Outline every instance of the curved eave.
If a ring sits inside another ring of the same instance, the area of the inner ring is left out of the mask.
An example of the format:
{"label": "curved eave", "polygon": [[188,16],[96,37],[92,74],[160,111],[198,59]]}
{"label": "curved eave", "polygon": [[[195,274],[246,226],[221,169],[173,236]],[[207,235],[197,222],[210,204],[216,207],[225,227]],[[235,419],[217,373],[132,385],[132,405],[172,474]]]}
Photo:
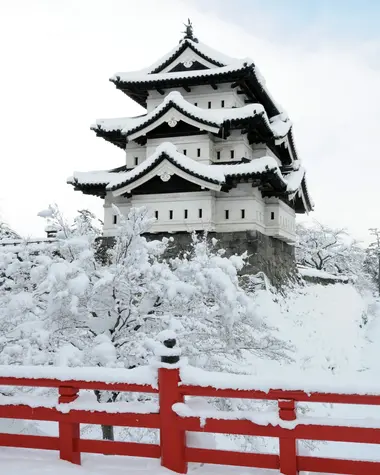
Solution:
{"label": "curved eave", "polygon": [[106,131],[99,126],[91,128],[95,131],[97,136],[101,137],[119,147],[125,149],[129,136],[132,141],[139,137],[138,133],[148,128],[163,117],[169,110],[174,109],[186,118],[197,123],[201,126],[206,126],[214,135],[227,137],[229,129],[243,129],[249,135],[256,135],[266,141],[272,141],[276,139],[267,121],[262,113],[256,114],[251,117],[238,118],[230,120],[226,120],[221,124],[203,119],[190,113],[171,101],[161,111],[145,122],[134,128],[129,130],[127,133],[123,133],[121,129],[112,131]]}
{"label": "curved eave", "polygon": [[314,204],[309,193],[306,181],[306,178],[304,177],[301,184],[301,188],[305,203],[306,207],[306,210],[305,210],[307,213],[314,210]]}
{"label": "curved eave", "polygon": [[109,79],[116,87],[145,108],[147,104],[148,91],[156,89],[180,88],[184,86],[217,84],[222,83],[231,82],[243,87],[244,91],[250,99],[255,100],[256,97],[263,105],[266,110],[269,117],[273,117],[281,112],[266,91],[260,82],[255,72],[255,67],[253,63],[233,71],[223,72],[219,73],[217,68],[209,70],[207,75],[203,71],[197,77],[196,75],[186,76],[186,72],[179,77],[169,77],[172,73],[168,73],[166,79],[155,79],[153,74],[147,80],[129,81],[123,81],[118,77]]}
{"label": "curved eave", "polygon": [[156,168],[162,161],[166,160],[172,164],[173,166],[186,173],[198,179],[211,183],[218,185],[222,185],[220,181],[203,176],[183,166],[176,161],[167,153],[163,152],[163,153],[159,155],[155,161],[153,161],[149,167],[145,168],[139,173],[135,175],[130,179],[119,183],[111,187],[107,187],[107,191],[115,191],[121,188],[123,188],[138,180],[145,175]]}
{"label": "curved eave", "polygon": [[74,180],[71,182],[69,182],[74,188],[75,191],[80,191],[84,194],[86,194],[103,198],[106,196],[106,188],[107,184],[105,183],[93,184],[83,184],[79,183]]}
{"label": "curved eave", "polygon": [[149,119],[145,122],[134,128],[129,130],[125,135],[126,137],[133,136],[140,131],[145,129],[154,123],[167,113],[170,109],[174,109],[184,116],[201,124],[216,129],[220,130],[220,125],[214,122],[203,119],[190,114],[185,110],[172,101],[169,101],[167,105],[156,114]]}
{"label": "curved eave", "polygon": [[284,192],[286,189],[286,184],[278,172],[278,169],[274,168],[266,168],[263,172],[258,172],[236,173],[226,174],[226,182],[229,186],[235,182],[245,181],[252,179],[261,181],[261,185],[264,184],[270,184],[272,188],[280,192]]}
{"label": "curved eave", "polygon": [[125,150],[126,146],[127,140],[125,135],[121,133],[121,130],[107,131],[106,131],[100,127],[102,126],[99,126],[95,127],[91,127],[91,129],[95,132],[97,137],[100,137],[109,142],[124,150]]}
{"label": "curved eave", "polygon": [[230,71],[219,73],[217,68],[209,70],[209,74],[205,74],[203,69],[199,76],[195,75],[188,76],[185,71],[180,77],[176,76],[172,73],[167,73],[166,79],[155,79],[154,74],[148,75],[149,79],[141,81],[123,81],[118,77],[109,79],[114,83],[116,87],[141,105],[146,108],[146,102],[149,90],[171,88],[181,87],[184,85],[206,85],[212,83],[218,83],[232,82],[243,79],[253,68],[253,65],[247,65],[235,71]]}

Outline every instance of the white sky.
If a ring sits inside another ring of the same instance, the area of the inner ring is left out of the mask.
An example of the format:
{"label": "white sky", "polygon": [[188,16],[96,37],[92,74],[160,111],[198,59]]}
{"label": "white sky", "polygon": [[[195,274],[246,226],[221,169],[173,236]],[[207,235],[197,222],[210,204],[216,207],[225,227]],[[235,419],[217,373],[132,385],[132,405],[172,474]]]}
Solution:
{"label": "white sky", "polygon": [[337,227],[346,227],[360,239],[366,239],[369,227],[380,226],[380,156],[378,142],[380,135],[380,42],[365,43],[354,35],[349,42],[326,36],[321,25],[287,39],[277,32],[270,17],[256,6],[253,12],[240,12],[252,15],[252,27],[247,31],[223,18],[223,7],[215,12],[206,1],[176,0],[0,0],[0,68],[0,156],[2,167],[0,177],[0,216],[23,235],[43,235],[44,222],[35,214],[55,201],[69,218],[77,209],[88,207],[102,217],[102,200],[73,191],[65,180],[75,170],[104,169],[122,165],[124,161],[123,151],[99,138],[88,127],[98,118],[134,115],[143,111],[109,82],[108,78],[115,72],[142,68],[157,60],[180,40],[184,22],[190,17],[194,23],[196,36],[203,42],[231,56],[240,57],[250,56],[260,68],[274,97],[284,106],[293,121],[297,147],[308,172],[309,188],[316,205],[315,218]]}

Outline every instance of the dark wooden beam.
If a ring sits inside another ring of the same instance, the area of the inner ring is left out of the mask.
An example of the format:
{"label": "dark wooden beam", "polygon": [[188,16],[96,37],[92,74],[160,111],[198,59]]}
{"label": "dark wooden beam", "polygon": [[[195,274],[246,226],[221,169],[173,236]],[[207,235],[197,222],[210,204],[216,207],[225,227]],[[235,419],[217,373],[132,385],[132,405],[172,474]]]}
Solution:
{"label": "dark wooden beam", "polygon": [[235,82],[231,84],[231,88],[234,88],[239,86],[239,83],[237,82]]}
{"label": "dark wooden beam", "polygon": [[218,88],[218,86],[216,84],[212,83],[210,83],[211,87],[215,90],[219,89]]}
{"label": "dark wooden beam", "polygon": [[240,95],[245,94],[246,94],[244,91],[239,89],[239,90],[236,91],[236,93]]}
{"label": "dark wooden beam", "polygon": [[161,88],[156,88],[157,92],[162,95],[164,95],[165,94],[164,90],[160,89]]}
{"label": "dark wooden beam", "polygon": [[251,99],[246,99],[243,101],[247,104],[251,104],[256,102],[255,101]]}
{"label": "dark wooden beam", "polygon": [[188,86],[186,85],[184,85],[182,86],[185,91],[189,93],[191,92],[191,88]]}

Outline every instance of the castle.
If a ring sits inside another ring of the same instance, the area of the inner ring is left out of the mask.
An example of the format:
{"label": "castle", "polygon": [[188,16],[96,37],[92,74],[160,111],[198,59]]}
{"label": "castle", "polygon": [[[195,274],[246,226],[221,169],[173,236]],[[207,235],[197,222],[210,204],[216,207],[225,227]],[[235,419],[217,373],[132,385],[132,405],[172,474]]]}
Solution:
{"label": "castle", "polygon": [[194,36],[192,25],[189,21],[183,38],[176,47],[150,67],[139,71],[117,73],[110,79],[117,88],[146,109],[146,113],[142,116],[113,119],[99,119],[92,127],[96,134],[124,151],[125,155],[124,163],[117,169],[76,173],[67,180],[75,189],[104,199],[104,236],[114,236],[118,219],[111,205],[115,203],[124,215],[130,208],[144,206],[151,208],[156,219],[150,232],[160,234],[175,233],[182,235],[194,230],[199,231],[206,230],[225,240],[242,242],[256,240],[281,252],[295,242],[295,214],[309,212],[313,206],[307,187],[305,173],[295,147],[291,121],[271,96],[257,67],[250,58],[238,59],[228,57],[201,43]]}

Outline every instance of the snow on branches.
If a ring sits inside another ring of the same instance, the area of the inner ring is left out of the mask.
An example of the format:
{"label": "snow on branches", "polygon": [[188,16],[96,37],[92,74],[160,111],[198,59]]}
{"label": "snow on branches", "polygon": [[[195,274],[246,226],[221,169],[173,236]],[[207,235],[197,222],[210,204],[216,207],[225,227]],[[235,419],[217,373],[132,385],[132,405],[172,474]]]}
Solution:
{"label": "snow on branches", "polygon": [[[171,240],[148,241],[144,236],[155,219],[146,208],[132,209],[125,218],[115,206],[119,224],[113,247],[105,247],[92,214],[82,209],[73,224],[68,224],[55,205],[40,214],[58,229],[56,240],[42,244],[40,250],[26,244],[16,251],[2,249],[0,273],[0,328],[1,332],[0,363],[116,366],[131,367],[146,363],[152,356],[152,338],[161,331],[170,328],[178,332],[185,353],[194,362],[210,368],[220,367],[226,355],[238,360],[244,350],[259,356],[279,358],[286,354],[286,345],[274,335],[274,331],[255,316],[255,304],[253,298],[239,283],[238,272],[244,265],[246,255],[226,257],[206,236],[194,236],[188,253],[171,260],[163,258]],[[24,347],[19,348],[22,339]]]}

